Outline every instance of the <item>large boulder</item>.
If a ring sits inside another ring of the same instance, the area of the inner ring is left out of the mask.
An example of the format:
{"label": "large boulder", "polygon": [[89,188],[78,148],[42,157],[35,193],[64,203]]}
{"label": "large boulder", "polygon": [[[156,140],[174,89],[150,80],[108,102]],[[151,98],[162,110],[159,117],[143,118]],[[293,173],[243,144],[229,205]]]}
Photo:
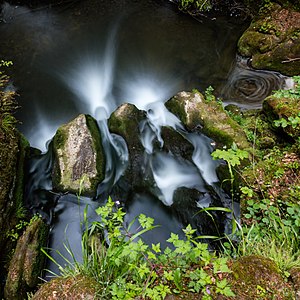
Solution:
{"label": "large boulder", "polygon": [[9,270],[4,291],[6,300],[22,300],[26,298],[26,293],[37,285],[43,269],[46,256],[41,251],[41,247],[45,247],[47,244],[49,229],[48,225],[43,222],[41,218],[37,218],[35,217],[28,226],[23,234],[19,239],[12,259],[10,263]]}
{"label": "large boulder", "polygon": [[69,123],[62,126],[57,130],[53,140],[53,146],[55,155],[55,159],[53,169],[53,189],[60,191],[67,191],[76,192],[80,191],[82,195],[95,196],[97,184],[103,180],[104,176],[104,155],[102,150],[101,137],[96,121],[92,117],[81,114]]}
{"label": "large boulder", "polygon": [[199,130],[203,133],[211,138],[216,142],[218,147],[222,147],[225,146],[230,148],[233,142],[237,144],[239,148],[243,149],[250,148],[250,147],[245,134],[241,127],[232,119],[228,115],[221,105],[216,101],[207,101],[201,93],[197,92],[180,92],[166,103],[166,107],[174,114],[178,117],[189,131]]}
{"label": "large boulder", "polygon": [[289,76],[298,75],[300,68],[300,13],[291,9],[281,7],[280,5],[271,3],[254,19],[249,27],[243,34],[238,43],[238,51],[242,56],[251,57],[251,63],[254,68],[261,69],[266,69],[280,72]]}

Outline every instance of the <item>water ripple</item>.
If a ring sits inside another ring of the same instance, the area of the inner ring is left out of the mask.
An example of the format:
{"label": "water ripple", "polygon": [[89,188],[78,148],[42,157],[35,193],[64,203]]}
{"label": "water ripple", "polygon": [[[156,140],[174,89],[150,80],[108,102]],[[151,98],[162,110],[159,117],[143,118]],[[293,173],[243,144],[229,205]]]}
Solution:
{"label": "water ripple", "polygon": [[248,60],[238,57],[236,62],[229,75],[227,83],[220,93],[224,103],[229,104],[235,104],[246,109],[261,108],[262,102],[265,98],[271,94],[273,90],[288,88],[287,83],[289,78],[279,73],[265,70],[256,70],[251,68],[248,64]]}

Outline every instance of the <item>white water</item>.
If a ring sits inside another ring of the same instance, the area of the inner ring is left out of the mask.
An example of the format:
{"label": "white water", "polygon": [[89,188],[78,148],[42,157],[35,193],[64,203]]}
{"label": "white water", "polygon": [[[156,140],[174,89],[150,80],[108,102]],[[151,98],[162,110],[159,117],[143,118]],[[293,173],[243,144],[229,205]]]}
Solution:
{"label": "white water", "polygon": [[[117,48],[116,39],[118,26],[115,26],[107,41],[103,56],[93,58],[89,56],[76,63],[76,67],[64,74],[64,81],[78,99],[77,105],[81,112],[89,113],[97,119],[99,128],[102,136],[102,141],[106,159],[106,169],[104,181],[99,185],[97,195],[102,194],[110,190],[125,172],[128,162],[128,151],[125,141],[119,136],[110,134],[107,125],[107,120],[116,107],[118,102],[123,102],[113,96],[113,89],[116,84],[121,92],[122,97],[140,109],[146,111],[147,119],[140,123],[140,138],[145,150],[147,159],[152,171],[153,177],[160,192],[158,196],[163,203],[169,206],[173,204],[173,194],[179,187],[195,188],[201,192],[205,192],[204,183],[211,184],[218,181],[215,171],[216,164],[212,159],[210,155],[212,148],[208,145],[210,140],[198,134],[188,134],[178,118],[165,108],[164,102],[171,97],[177,82],[175,78],[155,74],[151,70],[147,75],[146,70],[140,71],[140,66],[136,68],[137,72],[115,83],[116,79],[115,71]],[[163,126],[170,127],[184,135],[187,141],[191,143],[194,147],[192,162],[187,161],[180,157],[176,157],[169,153],[156,153],[153,146],[156,140],[162,149],[164,142],[160,132]],[[161,78],[168,78],[168,80],[161,80]]]}
{"label": "white water", "polygon": [[169,206],[173,204],[173,195],[176,189],[180,187],[192,188],[196,188],[200,191],[203,190],[204,183],[196,167],[191,163],[185,160],[181,159],[176,159],[173,155],[159,152],[151,158],[151,166],[156,184],[162,193],[158,197],[165,205]]}

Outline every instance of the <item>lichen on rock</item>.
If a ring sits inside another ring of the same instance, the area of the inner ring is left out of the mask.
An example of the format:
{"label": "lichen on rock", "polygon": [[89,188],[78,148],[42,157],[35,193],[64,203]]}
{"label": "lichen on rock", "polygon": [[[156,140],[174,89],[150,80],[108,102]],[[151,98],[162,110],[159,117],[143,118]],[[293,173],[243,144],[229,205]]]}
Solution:
{"label": "lichen on rock", "polygon": [[53,145],[55,156],[55,160],[53,170],[53,184],[55,190],[76,192],[80,189],[82,194],[91,195],[95,194],[97,184],[104,178],[104,156],[101,144],[101,137],[96,122],[92,117],[81,114],[69,123],[62,126],[58,129],[53,140]]}

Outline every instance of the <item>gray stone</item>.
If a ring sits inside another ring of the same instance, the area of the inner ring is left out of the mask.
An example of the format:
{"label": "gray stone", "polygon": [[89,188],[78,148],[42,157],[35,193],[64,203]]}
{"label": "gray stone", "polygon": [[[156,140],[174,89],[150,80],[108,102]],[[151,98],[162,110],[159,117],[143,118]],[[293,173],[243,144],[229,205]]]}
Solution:
{"label": "gray stone", "polygon": [[55,160],[53,170],[53,186],[55,190],[77,192],[84,195],[95,195],[97,184],[103,180],[104,176],[104,155],[102,149],[100,132],[99,131],[96,122],[92,117],[81,114],[69,123],[60,127],[57,131],[53,141]]}

